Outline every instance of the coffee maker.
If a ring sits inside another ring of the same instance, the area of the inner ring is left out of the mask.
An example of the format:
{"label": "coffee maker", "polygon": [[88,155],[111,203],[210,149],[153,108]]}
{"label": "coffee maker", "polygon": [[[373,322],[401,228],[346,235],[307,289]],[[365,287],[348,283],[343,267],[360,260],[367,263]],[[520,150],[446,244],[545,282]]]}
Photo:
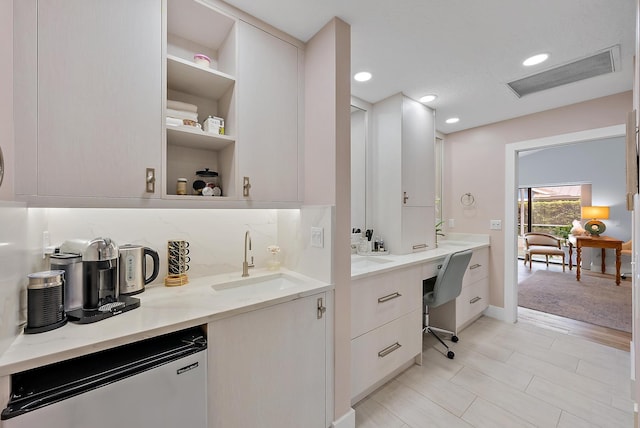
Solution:
{"label": "coffee maker", "polygon": [[118,263],[119,255],[118,246],[109,238],[100,237],[89,241],[78,240],[65,242],[61,247],[64,252],[80,254],[82,258],[82,307],[67,312],[67,316],[71,322],[83,324],[95,322],[118,314],[139,307],[140,303],[139,299],[119,295],[119,286]]}

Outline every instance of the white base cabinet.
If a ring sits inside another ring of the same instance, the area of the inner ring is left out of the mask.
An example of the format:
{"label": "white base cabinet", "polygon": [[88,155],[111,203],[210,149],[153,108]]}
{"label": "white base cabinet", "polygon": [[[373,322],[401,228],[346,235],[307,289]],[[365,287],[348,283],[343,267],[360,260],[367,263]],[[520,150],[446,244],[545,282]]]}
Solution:
{"label": "white base cabinet", "polygon": [[457,334],[461,330],[479,317],[489,304],[489,247],[473,250],[473,254],[463,280],[463,285],[461,293],[456,299],[452,301],[435,308],[430,309],[429,314],[429,323],[433,326],[453,331]]}
{"label": "white base cabinet", "polygon": [[328,313],[319,313],[317,305],[327,306],[327,292],[314,295],[209,323],[208,329],[209,350],[208,367],[209,380],[208,403],[210,428],[263,427],[296,427],[323,428],[327,426],[327,323]]}
{"label": "white base cabinet", "polygon": [[352,404],[362,398],[390,375],[421,353],[422,345],[422,275],[423,269],[420,265],[353,280],[351,286],[351,309],[352,319],[351,342]]}

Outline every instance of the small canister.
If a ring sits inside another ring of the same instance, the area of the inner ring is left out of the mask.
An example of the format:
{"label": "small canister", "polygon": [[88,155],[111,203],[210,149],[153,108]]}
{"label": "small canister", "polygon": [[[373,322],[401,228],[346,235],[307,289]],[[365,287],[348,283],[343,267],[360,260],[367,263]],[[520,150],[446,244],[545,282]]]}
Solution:
{"label": "small canister", "polygon": [[176,193],[178,195],[186,195],[187,193],[187,179],[185,178],[178,178],[177,180]]}
{"label": "small canister", "polygon": [[78,254],[66,253],[57,253],[51,255],[50,260],[51,270],[64,270],[64,308],[66,312],[82,307],[82,295],[83,273],[82,257]]}
{"label": "small canister", "polygon": [[45,332],[63,326],[67,321],[64,306],[63,292],[64,288],[64,270],[51,270],[49,271],[37,272],[28,275],[29,283],[27,287],[27,324],[24,330],[26,334]]}
{"label": "small canister", "polygon": [[[198,177],[198,181],[204,181],[204,186],[200,189],[202,196],[222,196],[222,187],[220,178],[218,173],[214,171],[210,171],[208,167],[203,170],[196,171],[196,176]],[[208,187],[210,189],[205,189]]]}

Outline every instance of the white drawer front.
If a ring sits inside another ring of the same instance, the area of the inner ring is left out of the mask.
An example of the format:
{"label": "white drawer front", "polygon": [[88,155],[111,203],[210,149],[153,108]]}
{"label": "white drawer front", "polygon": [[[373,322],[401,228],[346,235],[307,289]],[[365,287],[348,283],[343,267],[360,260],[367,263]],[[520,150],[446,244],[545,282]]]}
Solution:
{"label": "white drawer front", "polygon": [[489,248],[482,248],[474,250],[463,280],[463,288],[483,278],[487,278],[489,273]]}
{"label": "white drawer front", "polygon": [[398,270],[370,277],[352,281],[351,290],[351,338],[357,337],[416,309],[422,309],[422,288],[421,269],[418,265],[407,269]]}
{"label": "white drawer front", "polygon": [[438,275],[438,267],[442,265],[444,258],[439,260],[426,263],[422,265],[422,279],[427,279]]}
{"label": "white drawer front", "polygon": [[489,283],[488,278],[484,278],[464,288],[463,289],[460,295],[456,300],[456,325],[458,328],[463,325],[471,319],[479,314],[489,306]]}
{"label": "white drawer front", "polygon": [[352,350],[351,355],[351,361],[352,387],[351,396],[355,397],[421,352],[422,344],[421,318],[422,310],[416,310],[381,327],[351,341]]}

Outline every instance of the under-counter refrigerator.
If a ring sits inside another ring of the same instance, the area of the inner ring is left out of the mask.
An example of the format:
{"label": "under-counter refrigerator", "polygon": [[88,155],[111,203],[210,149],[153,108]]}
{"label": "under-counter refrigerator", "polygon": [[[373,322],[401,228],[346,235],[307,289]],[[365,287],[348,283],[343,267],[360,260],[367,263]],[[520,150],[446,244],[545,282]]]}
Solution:
{"label": "under-counter refrigerator", "polygon": [[3,428],[30,428],[37,427],[60,428],[85,428],[141,427],[166,428],[184,427],[197,428],[207,426],[206,396],[207,390],[207,339],[200,329],[194,328],[154,338],[12,375],[10,401],[1,414]]}

